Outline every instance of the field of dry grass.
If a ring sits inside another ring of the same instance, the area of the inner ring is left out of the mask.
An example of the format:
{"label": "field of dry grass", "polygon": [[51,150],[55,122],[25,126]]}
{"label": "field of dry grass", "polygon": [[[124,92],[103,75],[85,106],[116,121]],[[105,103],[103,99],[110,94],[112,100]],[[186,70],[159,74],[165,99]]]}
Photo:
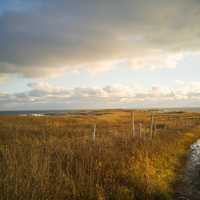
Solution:
{"label": "field of dry grass", "polygon": [[[0,116],[0,200],[7,200],[99,200],[164,200],[171,199],[176,182],[179,181],[182,167],[189,145],[200,137],[200,127],[197,126],[200,122],[200,115],[193,113],[157,113],[154,115],[156,127],[153,137],[150,137],[151,117],[151,111],[134,111],[135,117],[135,127],[136,137],[133,137],[131,129],[131,112],[127,110],[106,110],[102,111],[96,111],[89,113],[75,114],[71,114],[64,116],[45,116],[41,117],[21,116]],[[94,142],[93,133],[93,128],[95,123],[96,125],[96,137]]]}

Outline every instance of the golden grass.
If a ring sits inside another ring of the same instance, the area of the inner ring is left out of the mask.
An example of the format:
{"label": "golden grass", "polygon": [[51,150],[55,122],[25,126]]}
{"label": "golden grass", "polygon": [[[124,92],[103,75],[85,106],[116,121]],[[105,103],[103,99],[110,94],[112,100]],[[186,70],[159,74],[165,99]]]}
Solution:
{"label": "golden grass", "polygon": [[[143,111],[135,111],[136,123],[136,131],[138,132],[139,123],[143,122],[143,130],[146,134],[141,138],[133,138],[131,135],[130,112],[117,110],[113,111],[105,110],[86,115],[75,115],[56,117],[13,117],[15,116],[0,117],[0,199],[17,200],[15,199],[26,200],[97,200],[154,200],[152,199],[161,200],[170,199],[173,193],[174,185],[179,180],[182,168],[189,145],[195,141],[200,135],[200,130],[197,126],[199,122],[199,118],[190,122],[190,127],[185,127],[185,121],[181,120],[187,116],[199,117],[199,114],[183,113],[171,113],[175,118],[171,119],[163,115],[157,116],[157,123],[166,123],[168,128],[158,130],[152,141],[149,136],[150,113]],[[92,141],[93,123],[97,123],[97,137],[95,142]]]}

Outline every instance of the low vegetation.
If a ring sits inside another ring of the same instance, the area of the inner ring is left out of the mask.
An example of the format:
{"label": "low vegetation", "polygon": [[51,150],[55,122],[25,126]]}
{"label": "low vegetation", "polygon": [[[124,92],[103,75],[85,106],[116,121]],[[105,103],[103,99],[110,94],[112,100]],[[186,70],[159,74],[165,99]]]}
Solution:
{"label": "low vegetation", "polygon": [[[137,136],[133,137],[131,130],[132,125],[130,111],[116,110],[105,110],[79,114],[71,114],[64,116],[45,116],[41,117],[21,116],[4,116],[0,117],[0,200],[7,200],[166,200],[171,199],[173,194],[175,185],[180,180],[182,165],[184,164],[186,153],[190,144],[200,136],[200,129],[198,125],[200,121],[200,115],[192,113],[170,113],[166,114],[156,112],[155,119],[154,135],[150,138],[151,116],[151,111],[134,111],[135,115],[135,130]],[[94,124],[96,124],[96,139],[92,138]],[[139,131],[141,134],[139,138]]]}

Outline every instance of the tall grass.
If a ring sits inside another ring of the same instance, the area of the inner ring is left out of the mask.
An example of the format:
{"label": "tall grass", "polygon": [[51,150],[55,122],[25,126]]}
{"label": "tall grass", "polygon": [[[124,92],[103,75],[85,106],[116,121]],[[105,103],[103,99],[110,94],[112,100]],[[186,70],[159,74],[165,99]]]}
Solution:
{"label": "tall grass", "polygon": [[[91,116],[47,117],[36,118],[32,117],[0,117],[0,200],[15,200],[92,200],[151,200],[155,199],[166,200],[171,198],[174,185],[179,178],[181,165],[183,164],[187,149],[190,144],[200,136],[200,129],[195,127],[199,121],[189,125],[192,126],[186,130],[184,126],[181,122],[177,123],[164,117],[159,117],[159,121],[168,125],[168,129],[162,130],[158,130],[153,140],[148,135],[150,118],[148,112],[138,112],[136,115],[136,128],[138,128],[138,124],[142,122],[146,136],[133,138],[131,134],[130,115],[128,112],[117,111],[106,113]],[[97,125],[97,137],[94,143],[92,139],[92,129],[94,121]],[[182,117],[187,114],[182,113],[177,116]]]}

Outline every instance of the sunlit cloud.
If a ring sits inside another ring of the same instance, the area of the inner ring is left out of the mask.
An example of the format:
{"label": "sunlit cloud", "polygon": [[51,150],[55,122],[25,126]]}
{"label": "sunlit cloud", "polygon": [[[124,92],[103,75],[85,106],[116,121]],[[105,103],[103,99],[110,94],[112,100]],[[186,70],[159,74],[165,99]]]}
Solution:
{"label": "sunlit cloud", "polygon": [[3,109],[15,107],[22,108],[26,109],[31,108],[57,108],[58,105],[67,109],[78,108],[88,108],[111,107],[126,107],[124,108],[132,107],[151,106],[165,106],[182,102],[183,103],[179,105],[187,105],[192,102],[199,105],[200,97],[200,82],[184,82],[178,81],[173,88],[156,86],[156,85],[149,87],[139,86],[117,85],[111,85],[103,87],[83,87],[67,88],[56,86],[41,82],[37,83],[32,83],[28,84],[29,90],[25,92],[12,94],[0,93],[0,100],[1,104],[0,109],[4,110]]}
{"label": "sunlit cloud", "polygon": [[72,1],[68,0],[51,0],[47,1],[39,0],[22,0],[1,12],[0,17],[0,74],[20,74],[30,77],[37,77],[54,76],[59,75],[66,71],[86,70],[92,73],[104,72],[112,69],[119,65],[121,67],[128,66],[134,69],[148,69],[152,70],[164,68],[174,68],[187,53],[195,53],[200,51],[200,28],[199,24],[200,18],[200,3],[196,0],[171,0],[167,1],[159,0],[126,0],[122,1],[110,0],[76,0]]}

